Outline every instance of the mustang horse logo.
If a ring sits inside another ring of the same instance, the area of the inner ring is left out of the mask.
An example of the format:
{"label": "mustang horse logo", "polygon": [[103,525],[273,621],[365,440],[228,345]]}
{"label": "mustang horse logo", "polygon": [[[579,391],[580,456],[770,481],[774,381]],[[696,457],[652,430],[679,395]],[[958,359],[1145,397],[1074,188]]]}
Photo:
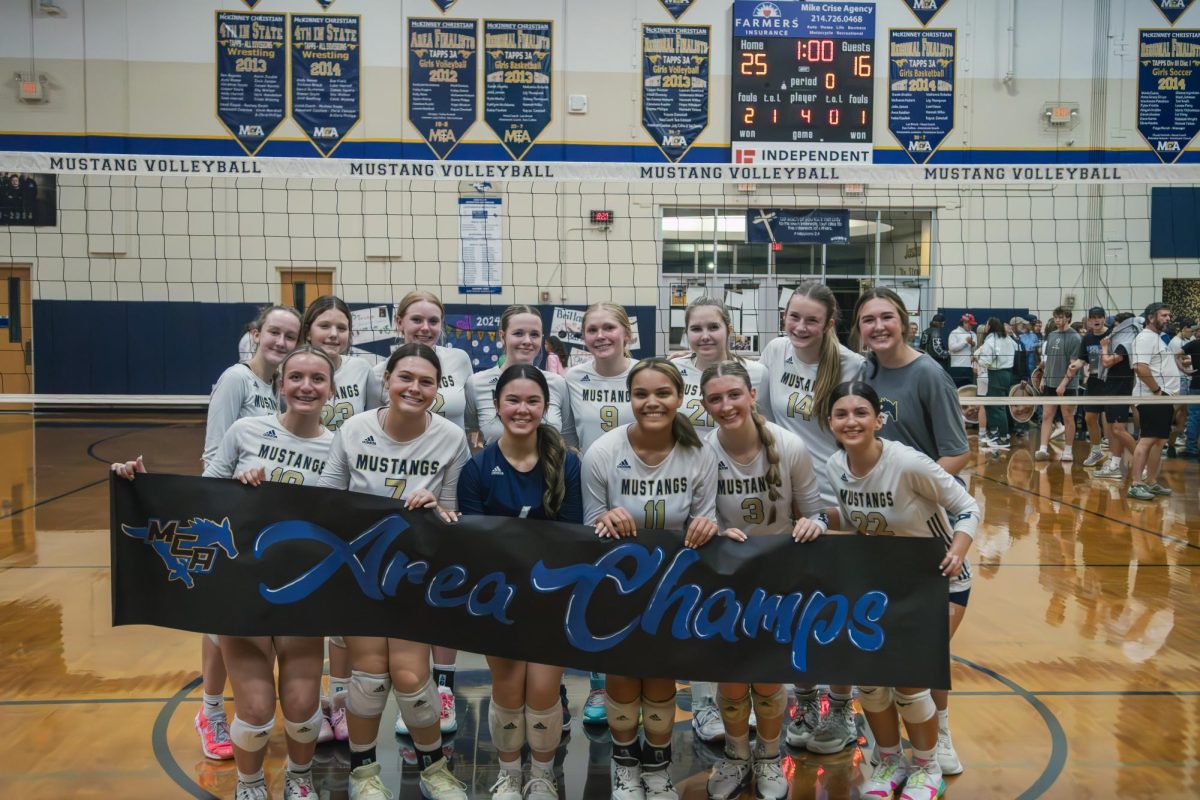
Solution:
{"label": "mustang horse logo", "polygon": [[219,523],[203,518],[193,518],[182,526],[178,520],[162,521],[158,519],[150,519],[145,527],[140,528],[122,524],[121,529],[125,535],[149,544],[167,567],[169,581],[180,580],[188,590],[194,587],[192,573],[208,573],[212,571],[221,549],[229,559],[237,558],[238,552],[229,520],[227,516]]}

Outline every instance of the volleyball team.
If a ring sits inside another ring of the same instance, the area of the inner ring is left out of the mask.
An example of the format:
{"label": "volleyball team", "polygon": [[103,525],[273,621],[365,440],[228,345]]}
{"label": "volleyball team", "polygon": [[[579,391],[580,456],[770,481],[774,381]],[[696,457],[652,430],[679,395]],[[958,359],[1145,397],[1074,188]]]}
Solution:
{"label": "volleyball team", "polygon": [[[514,304],[500,316],[501,366],[475,373],[466,352],[440,344],[446,314],[441,301],[429,292],[411,292],[396,306],[395,325],[400,345],[377,367],[350,354],[351,311],[338,297],[321,296],[301,314],[289,306],[266,307],[251,327],[254,354],[223,373],[211,393],[202,474],[256,485],[269,480],[390,496],[411,510],[425,509],[452,523],[465,514],[556,520],[589,525],[600,539],[624,539],[643,529],[681,530],[685,547],[700,548],[723,536],[730,548],[752,536],[790,536],[796,547],[835,533],[940,538],[946,554],[927,568],[948,580],[951,637],[965,616],[970,590],[968,551],[980,521],[978,506],[955,476],[968,462],[968,442],[953,381],[937,361],[909,345],[908,313],[896,292],[876,287],[859,297],[850,325],[862,355],[838,343],[838,305],[827,286],[808,282],[794,291],[784,310],[783,335],[765,345],[757,361],[737,356],[729,312],[716,298],[697,299],[686,309],[687,354],[677,358],[631,359],[632,325],[624,307],[596,302],[583,314],[582,339],[590,359],[559,374],[543,364],[543,323],[538,308]],[[456,730],[453,690],[455,650],[390,637],[329,637],[329,691],[321,691],[327,641],[317,637],[219,637],[202,638],[203,701],[195,721],[206,757],[236,759],[238,800],[268,798],[263,765],[279,699],[287,741],[284,798],[316,797],[311,762],[320,741],[347,740],[351,759],[349,794],[356,800],[390,799],[374,749],[389,691],[400,710],[395,729],[413,740],[425,798],[463,800],[468,791],[448,767],[442,736]],[[783,684],[693,684],[693,729],[703,741],[724,740],[725,752],[706,780],[709,798],[786,798],[790,790],[780,744],[833,754],[857,742],[850,686],[796,686],[794,716]],[[554,800],[559,794],[553,759],[569,721],[562,667],[487,656],[493,682],[487,722],[500,765],[492,800]],[[930,800],[944,793],[944,775],[962,772],[948,726],[948,693],[923,687],[858,687],[858,699],[876,740],[872,774],[859,790],[862,797]],[[613,800],[677,799],[670,772],[676,701],[676,680],[594,674],[582,721],[611,728]],[[125,478],[147,471],[141,457],[112,467]],[[227,678],[237,702],[231,723],[222,700]],[[901,750],[901,723],[912,748],[911,758]]]}

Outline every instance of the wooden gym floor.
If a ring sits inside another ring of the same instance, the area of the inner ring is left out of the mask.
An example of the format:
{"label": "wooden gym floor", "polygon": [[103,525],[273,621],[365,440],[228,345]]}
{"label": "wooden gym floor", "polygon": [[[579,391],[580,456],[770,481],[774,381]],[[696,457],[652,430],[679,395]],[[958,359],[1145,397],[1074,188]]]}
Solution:
{"label": "wooden gym floor", "polygon": [[[1128,500],[1118,482],[1090,479],[1077,446],[1075,464],[1036,463],[1027,445],[1000,456],[980,455],[968,471],[986,520],[972,554],[976,577],[967,618],[954,643],[952,729],[966,772],[948,781],[948,796],[966,798],[1200,797],[1200,472],[1196,461],[1166,460],[1165,475],[1175,497],[1150,503]],[[191,725],[198,703],[199,638],[170,630],[110,627],[107,463],[143,454],[151,470],[198,474],[203,421],[195,415],[129,416],[0,414],[0,480],[11,488],[0,509],[0,791],[6,798],[232,796],[236,775],[232,762],[206,761]],[[478,797],[486,797],[497,767],[486,729],[487,672],[481,657],[460,656],[454,769]],[[608,730],[585,731],[577,716],[588,689],[586,674],[567,676],[575,722],[561,754],[563,798],[608,797]],[[793,798],[857,798],[860,755],[849,751],[831,757],[791,753]],[[704,798],[705,773],[719,751],[693,741],[685,687],[681,690],[673,772],[684,798]],[[380,746],[386,781],[403,798],[419,797],[413,769],[404,767],[402,745],[389,732],[396,708],[388,706]],[[317,771],[321,797],[344,798],[348,752],[344,744],[319,748]],[[267,762],[274,797],[281,793],[283,735],[277,726]]]}

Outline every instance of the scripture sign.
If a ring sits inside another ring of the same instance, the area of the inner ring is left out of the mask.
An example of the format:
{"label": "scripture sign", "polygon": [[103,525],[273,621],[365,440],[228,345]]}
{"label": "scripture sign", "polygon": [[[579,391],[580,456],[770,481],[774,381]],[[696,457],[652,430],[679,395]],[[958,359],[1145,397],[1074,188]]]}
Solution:
{"label": "scripture sign", "polygon": [[386,635],[511,658],[624,675],[763,682],[839,682],[943,688],[949,687],[948,582],[937,571],[945,547],[935,539],[829,535],[809,544],[795,544],[788,536],[756,537],[742,543],[720,538],[695,551],[683,547],[681,532],[643,530],[634,540],[599,540],[588,526],[491,517],[469,517],[448,525],[429,512],[406,513],[398,500],[342,491],[274,483],[252,488],[231,480],[142,474],[134,481],[111,479],[113,624],[145,624],[228,635]]}
{"label": "scripture sign", "polygon": [[746,243],[812,244],[847,244],[849,240],[849,211],[844,209],[827,210],[823,209],[800,210],[794,209],[751,209],[746,212]]}

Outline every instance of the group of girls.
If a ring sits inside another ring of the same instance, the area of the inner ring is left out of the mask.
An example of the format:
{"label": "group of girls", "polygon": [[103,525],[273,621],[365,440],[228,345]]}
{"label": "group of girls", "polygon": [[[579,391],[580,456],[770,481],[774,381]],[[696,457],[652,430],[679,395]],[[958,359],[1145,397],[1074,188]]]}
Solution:
{"label": "group of girls", "polygon": [[[871,355],[871,364],[836,341],[837,304],[827,287],[808,283],[796,290],[785,309],[785,336],[768,344],[759,363],[732,356],[729,312],[717,300],[701,299],[687,308],[688,355],[679,359],[631,359],[632,324],[622,306],[598,302],[584,312],[583,342],[592,359],[559,375],[533,365],[543,348],[542,316],[530,306],[512,306],[500,317],[504,367],[472,374],[464,353],[437,345],[444,314],[436,296],[413,292],[400,303],[395,320],[403,344],[361,382],[362,404],[342,414],[335,405],[358,395],[341,384],[349,338],[349,311],[344,336],[282,307],[265,311],[254,331],[259,348],[249,365],[229,371],[264,399],[238,405],[249,418],[209,432],[216,443],[204,474],[256,484],[264,480],[305,483],[389,496],[452,521],[461,513],[584,522],[602,539],[634,536],[638,528],[682,530],[686,547],[702,547],[718,535],[735,542],[757,535],[788,535],[801,544],[832,530],[944,538],[948,554],[936,568],[961,584],[979,509],[951,475],[965,463],[965,437],[946,433],[957,417],[941,415],[940,387],[921,386],[942,368],[904,343],[907,314],[896,294],[881,288],[864,295],[855,311],[856,332]],[[350,796],[359,800],[390,798],[375,757],[375,740],[390,687],[418,755],[424,797],[459,799],[468,795],[446,766],[429,645],[389,638],[345,637],[350,675],[344,703],[351,755]],[[261,763],[274,712],[271,657],[280,661],[279,690],[289,748],[284,797],[307,797],[312,751],[322,725],[320,639],[220,637],[239,708],[229,731],[239,771],[238,799],[266,797]],[[551,800],[559,796],[552,760],[561,739],[559,696],[562,667],[488,657],[493,679],[488,723],[501,765],[491,796],[497,800]],[[612,797],[618,800],[667,800],[677,797],[669,772],[676,700],[672,679],[596,675],[589,706],[602,705],[612,734]],[[879,762],[862,796],[930,799],[942,792],[939,737],[950,738],[928,688],[860,688],[865,712],[875,733]],[[707,781],[710,798],[735,798],[753,784],[759,798],[785,798],[789,792],[780,749],[788,698],[783,685],[722,682],[716,697],[727,752]],[[273,426],[284,450],[311,454],[308,474],[265,462],[256,439]],[[804,734],[801,744],[819,740],[823,722],[815,687],[798,687],[802,706],[792,726]],[[885,485],[894,492],[896,508],[859,508],[854,499],[875,494]],[[847,720],[851,687],[833,687],[828,714]],[[915,753],[910,767],[900,752],[899,718],[903,718]],[[401,475],[360,468],[360,463],[418,464]],[[951,594],[952,631],[966,606],[966,590]],[[139,461],[113,466],[127,478],[144,469]],[[204,719],[220,719],[207,705],[210,686],[207,660]],[[275,380],[286,411],[277,413],[271,381]],[[525,744],[532,750],[528,773],[520,761]],[[751,714],[758,731],[750,750]]]}

